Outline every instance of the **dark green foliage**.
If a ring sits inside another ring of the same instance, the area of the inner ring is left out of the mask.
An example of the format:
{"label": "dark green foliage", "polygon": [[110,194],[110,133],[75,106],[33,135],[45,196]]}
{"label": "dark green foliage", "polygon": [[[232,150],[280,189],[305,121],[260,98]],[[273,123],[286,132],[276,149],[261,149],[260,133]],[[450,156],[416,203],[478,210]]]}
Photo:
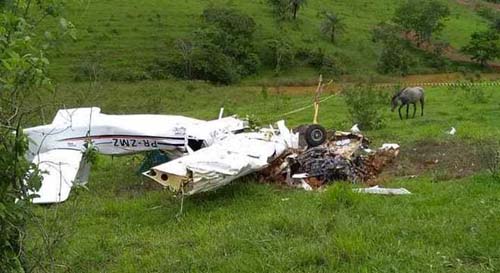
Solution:
{"label": "dark green foliage", "polygon": [[471,35],[471,39],[469,43],[461,49],[463,52],[471,56],[471,59],[474,60],[484,66],[486,65],[488,61],[493,60],[500,57],[500,37],[497,31],[493,30],[489,30],[481,32],[476,32]]}
{"label": "dark green foliage", "polygon": [[289,9],[288,0],[268,0],[269,3],[272,7],[273,12],[278,19],[279,20],[285,20],[289,18],[290,16],[289,12],[288,11]]}
{"label": "dark green foliage", "polygon": [[278,38],[265,41],[266,48],[263,59],[267,61],[267,64],[273,67],[275,73],[278,74],[290,67],[294,64],[295,51],[292,44],[290,40],[278,36]]}
{"label": "dark green foliage", "polygon": [[[28,139],[23,135],[23,128],[27,122],[41,107],[38,100],[36,105],[25,103],[31,98],[36,97],[36,94],[51,87],[51,82],[47,75],[47,48],[56,44],[58,39],[65,36],[74,37],[74,26],[59,15],[63,4],[59,1],[40,1],[30,7],[30,1],[10,1],[4,6],[0,15],[0,169],[0,272],[4,273],[32,271],[31,266],[38,267],[43,267],[40,261],[35,261],[25,250],[26,223],[32,219],[30,200],[34,197],[32,193],[40,187],[40,176],[36,166],[29,161],[26,157],[29,145]],[[43,20],[48,18],[55,19],[52,33],[39,37],[36,28]]]}
{"label": "dark green foliage", "polygon": [[291,11],[293,15],[293,19],[296,19],[299,9],[307,3],[307,0],[289,0],[289,6],[291,7]]}
{"label": "dark green foliage", "polygon": [[380,54],[378,63],[377,64],[377,69],[380,73],[387,74],[394,74],[407,75],[413,62],[413,58],[406,47],[399,43],[385,43]]}
{"label": "dark green foliage", "polygon": [[351,120],[353,124],[358,124],[361,130],[382,128],[382,119],[381,106],[384,102],[385,97],[382,93],[378,92],[368,85],[356,85],[358,86],[350,87],[342,92]]}
{"label": "dark green foliage", "polygon": [[321,74],[337,76],[345,73],[344,68],[342,64],[341,57],[337,54],[327,54],[324,49],[318,48],[315,50],[311,50],[307,48],[296,50],[295,58],[300,61],[315,68]]}
{"label": "dark green foliage", "polygon": [[[40,178],[35,166],[29,163],[25,158],[25,153],[28,147],[28,140],[23,136],[21,131],[18,135],[13,135],[11,131],[5,130],[0,131],[0,226],[0,272],[23,272],[26,261],[22,260],[26,258],[23,253],[23,240],[25,229],[25,224],[30,217],[30,195],[28,191],[38,189],[40,185]],[[20,198],[25,200],[15,201]]]}
{"label": "dark green foliage", "polygon": [[498,16],[493,22],[492,21],[491,28],[498,32],[500,32],[500,16]]}
{"label": "dark green foliage", "polygon": [[397,74],[404,75],[408,74],[411,66],[414,62],[413,58],[409,50],[411,46],[409,42],[400,36],[400,28],[392,25],[383,23],[377,26],[373,31],[373,41],[380,43],[382,46],[377,65],[377,69],[380,73],[387,74]]}
{"label": "dark green foliage", "polygon": [[203,24],[200,29],[194,32],[193,38],[189,40],[177,40],[174,45],[175,51],[170,57],[165,60],[159,59],[148,69],[154,78],[165,78],[165,72],[182,79],[199,79],[217,83],[229,84],[239,81],[241,77],[256,73],[260,65],[260,61],[255,51],[253,43],[253,35],[255,31],[255,23],[252,18],[234,9],[209,7],[202,13]]}
{"label": "dark green foliage", "polygon": [[273,10],[273,11],[280,21],[281,20],[285,20],[291,18],[296,19],[297,17],[298,12],[302,6],[303,7],[307,2],[307,0],[268,0],[268,3],[272,6]]}
{"label": "dark green foliage", "polygon": [[433,34],[441,31],[444,27],[444,20],[449,16],[450,12],[447,4],[434,0],[408,0],[396,9],[393,21],[401,27],[406,33],[415,35],[418,44],[419,43],[430,41]]}

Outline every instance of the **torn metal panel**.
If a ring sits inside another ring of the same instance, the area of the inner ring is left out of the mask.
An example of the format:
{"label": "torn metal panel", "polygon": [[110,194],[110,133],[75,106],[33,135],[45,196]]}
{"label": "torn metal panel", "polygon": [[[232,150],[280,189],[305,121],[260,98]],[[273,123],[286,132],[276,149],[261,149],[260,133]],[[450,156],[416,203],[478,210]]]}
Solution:
{"label": "torn metal panel", "polygon": [[411,194],[411,192],[404,188],[382,188],[377,185],[372,187],[367,188],[363,188],[353,189],[355,192],[364,193],[374,194],[387,195],[407,195]]}
{"label": "torn metal panel", "polygon": [[148,177],[167,187],[175,192],[190,195],[201,192],[210,191],[223,186],[238,178],[253,172],[263,169],[280,156],[289,148],[291,148],[298,143],[298,136],[292,133],[285,127],[283,122],[278,124],[279,130],[267,130],[263,132],[255,132],[236,134],[229,134],[219,141],[208,147],[181,158],[166,163],[152,168],[150,171],[143,173]]}

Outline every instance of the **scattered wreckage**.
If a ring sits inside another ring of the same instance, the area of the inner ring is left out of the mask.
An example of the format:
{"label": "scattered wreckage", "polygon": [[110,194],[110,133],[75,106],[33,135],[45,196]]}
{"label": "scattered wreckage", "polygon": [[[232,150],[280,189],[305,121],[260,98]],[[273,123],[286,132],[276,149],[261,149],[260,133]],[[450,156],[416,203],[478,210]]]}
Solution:
{"label": "scattered wreckage", "polygon": [[298,149],[290,149],[281,155],[281,157],[270,164],[270,166],[261,172],[261,181],[272,181],[287,185],[301,187],[308,190],[318,188],[330,182],[337,181],[350,181],[354,183],[365,183],[372,182],[381,172],[385,166],[394,160],[399,153],[399,145],[395,144],[385,144],[375,151],[368,148],[369,140],[359,133],[339,132],[329,132],[327,138],[323,143],[313,147],[306,145],[302,146]]}
{"label": "scattered wreckage", "polygon": [[51,124],[26,129],[25,132],[31,141],[27,157],[42,171],[42,185],[32,202],[37,203],[56,203],[66,201],[74,184],[86,184],[91,164],[85,157],[85,153],[90,148],[101,154],[110,155],[122,155],[155,150],[168,154],[170,161],[153,167],[143,174],[178,194],[190,195],[219,188],[240,177],[256,172],[262,180],[310,189],[318,188],[329,182],[340,180],[356,182],[366,182],[376,177],[385,165],[392,161],[398,154],[399,146],[395,144],[387,144],[375,151],[368,149],[369,141],[360,134],[341,132],[328,132],[322,127],[316,124],[299,127],[292,131],[287,128],[284,121],[277,122],[275,126],[254,131],[248,130],[247,121],[233,117],[221,117],[215,120],[207,121],[180,116],[160,115],[109,115],[101,113],[99,108],[60,109]]}
{"label": "scattered wreckage", "polygon": [[291,132],[285,125],[284,121],[278,121],[276,128],[271,127],[257,132],[250,132],[238,134],[228,134],[213,145],[186,156],[154,167],[143,174],[173,191],[185,195],[190,195],[219,188],[242,176],[256,172],[262,181],[271,182],[309,189],[318,188],[330,182],[342,180],[356,182],[367,182],[372,180],[382,171],[383,167],[392,161],[399,153],[399,146],[395,144],[385,144],[376,151],[368,149],[369,141],[360,134],[355,134],[343,132],[332,132],[328,133],[319,125],[310,125],[302,126]]}

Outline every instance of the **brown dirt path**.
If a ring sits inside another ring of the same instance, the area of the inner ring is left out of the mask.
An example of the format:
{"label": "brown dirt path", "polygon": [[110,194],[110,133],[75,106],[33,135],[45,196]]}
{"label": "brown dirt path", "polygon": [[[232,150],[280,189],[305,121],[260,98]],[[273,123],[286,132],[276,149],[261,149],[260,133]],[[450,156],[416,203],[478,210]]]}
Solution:
{"label": "brown dirt path", "polygon": [[500,11],[500,4],[498,3],[494,3],[485,1],[473,0],[457,0],[456,2],[460,4],[468,7],[474,10],[475,10],[481,7],[486,7],[494,9]]}
{"label": "brown dirt path", "polygon": [[[441,74],[411,75],[403,77],[395,77],[393,78],[389,77],[381,81],[373,83],[380,88],[389,88],[392,86],[399,84],[403,86],[438,86],[443,85],[443,86],[464,80],[467,78],[461,73],[439,73]],[[313,95],[316,89],[316,84],[310,84],[312,85],[294,86],[282,86],[268,87],[271,92],[277,94],[298,95],[305,94],[309,94]],[[331,85],[325,87],[324,93],[335,93],[343,89],[347,85],[354,84],[354,81],[351,81],[347,78],[339,80],[340,83],[334,83]],[[498,83],[500,80],[500,73],[480,74],[480,80]],[[313,83],[315,79],[311,79],[311,83]],[[257,87],[255,87],[256,90],[261,90]]]}

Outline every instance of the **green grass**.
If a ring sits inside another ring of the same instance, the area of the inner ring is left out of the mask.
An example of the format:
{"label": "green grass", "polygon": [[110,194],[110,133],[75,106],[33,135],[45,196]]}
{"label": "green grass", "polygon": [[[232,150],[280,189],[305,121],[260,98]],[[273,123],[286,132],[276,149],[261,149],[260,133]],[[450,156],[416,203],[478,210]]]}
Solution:
{"label": "green grass", "polygon": [[[227,1],[217,0],[208,2],[199,0],[177,1],[173,0],[161,1],[155,0],[142,2],[109,0],[105,1],[84,1],[70,0],[66,17],[73,21],[79,31],[78,41],[64,44],[58,55],[53,57],[52,74],[57,78],[63,80],[72,80],[79,64],[95,56],[104,68],[122,79],[143,73],[155,58],[164,56],[172,50],[171,42],[178,38],[188,37],[192,31],[198,27],[202,10],[210,4],[232,6],[253,16],[257,24],[256,42],[281,35],[288,36],[296,48],[306,48],[313,50],[322,47],[329,53],[339,53],[341,62],[349,74],[363,74],[375,71],[377,56],[379,49],[371,40],[371,29],[379,22],[390,19],[399,1],[395,0],[372,1],[356,0],[341,0],[329,1],[309,0],[307,5],[301,10],[297,21],[280,24],[276,21],[266,0],[250,1]],[[451,7],[452,13],[441,36],[457,48],[464,45],[473,31],[486,27],[486,21],[467,8],[460,6],[454,1],[447,1]],[[324,11],[332,11],[345,18],[346,31],[340,38],[337,44],[333,45],[321,35],[319,29],[322,19],[319,14]],[[304,66],[297,66],[286,74],[295,74],[299,80],[312,78],[318,73]],[[257,78],[273,78],[274,74],[264,68]],[[263,44],[258,42],[256,47],[261,48]]]}
{"label": "green grass", "polygon": [[[179,218],[180,201],[166,191],[151,187],[152,183],[136,175],[142,156],[113,158],[103,157],[93,170],[88,188],[73,191],[69,200],[63,204],[37,208],[35,212],[45,220],[45,228],[52,230],[60,229],[63,236],[55,253],[54,272],[340,272],[494,272],[500,270],[500,233],[500,182],[483,173],[460,179],[438,181],[431,172],[420,173],[417,178],[396,177],[386,182],[386,186],[407,187],[414,195],[391,197],[361,195],[352,193],[349,186],[338,185],[329,187],[326,192],[310,192],[257,183],[250,176],[214,192],[184,199],[184,214]],[[68,106],[101,106],[104,113],[155,113],[182,114],[206,119],[215,118],[222,103],[231,112],[243,115],[254,114],[265,122],[277,121],[281,114],[311,103],[311,95],[279,95],[269,92],[265,96],[260,88],[240,87],[216,87],[204,84],[163,81],[131,84],[113,83],[92,86],[86,83],[61,85],[54,97]],[[444,88],[427,89],[427,108],[424,117],[402,121],[386,106],[382,106],[385,128],[365,132],[377,145],[383,142],[397,142],[406,147],[423,140],[452,141],[445,131],[454,125],[458,131],[453,140],[473,143],[488,140],[500,140],[498,121],[500,94],[491,87],[482,89],[488,98],[488,102],[475,104],[463,91]],[[342,97],[334,97],[321,105],[320,122],[327,127],[342,130],[351,126]],[[290,126],[311,122],[311,109],[285,118]],[[45,115],[50,122],[54,108]]]}

